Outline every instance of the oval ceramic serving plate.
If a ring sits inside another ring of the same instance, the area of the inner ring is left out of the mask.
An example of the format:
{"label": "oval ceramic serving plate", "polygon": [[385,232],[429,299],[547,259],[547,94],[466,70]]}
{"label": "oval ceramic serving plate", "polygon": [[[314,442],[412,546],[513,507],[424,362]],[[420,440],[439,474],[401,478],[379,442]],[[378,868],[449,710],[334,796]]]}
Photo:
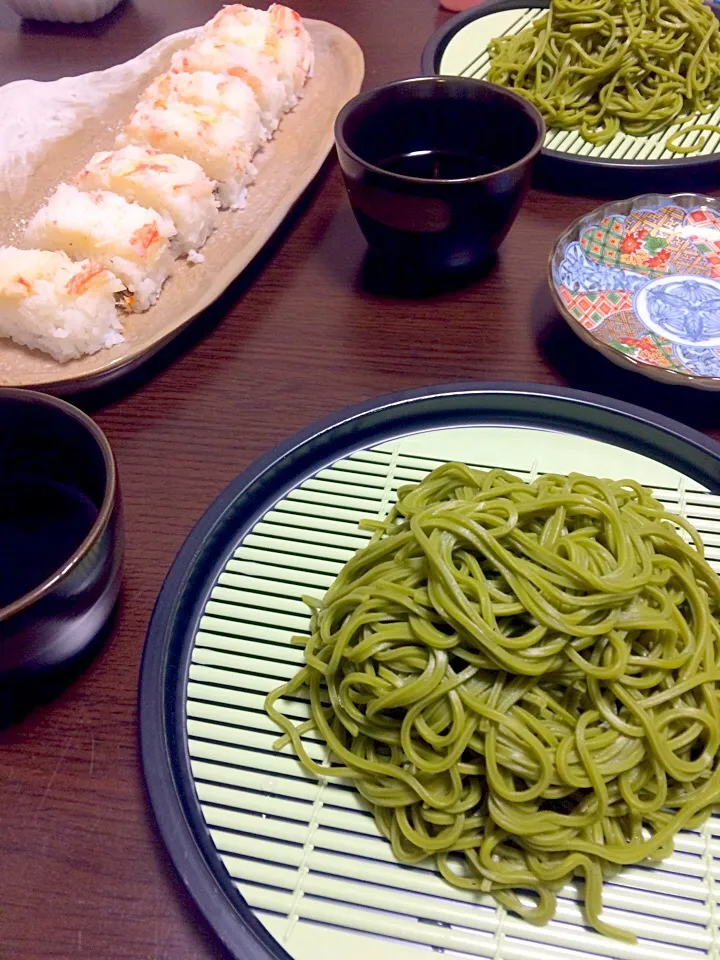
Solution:
{"label": "oval ceramic serving plate", "polygon": [[[275,139],[257,156],[258,178],[249,191],[246,209],[221,213],[219,226],[203,249],[204,263],[194,264],[179,260],[175,275],[166,284],[157,304],[145,313],[129,315],[125,322],[125,343],[61,365],[45,355],[0,339],[0,386],[35,387],[61,395],[100,385],[130,371],[172,339],[204,309],[213,303],[263,247],[320,168],[333,145],[333,122],[341,106],[359,91],[364,73],[363,55],[357,43],[341,29],[327,22],[308,20],[306,24],[316,48],[316,69],[297,108],[283,119]],[[75,175],[96,150],[112,148],[114,137],[150,78],[166,69],[174,48],[190,43],[187,39],[165,48],[161,61],[155,64],[149,78],[144,76],[129,90],[113,100],[111,109],[87,121],[77,135],[60,142],[46,161],[30,179],[27,191],[20,201],[4,203],[0,221],[0,243],[18,242],[24,222],[36,211],[56,184]]]}
{"label": "oval ceramic serving plate", "polygon": [[583,340],[616,363],[663,382],[688,385],[707,390],[720,390],[720,202],[693,194],[666,196],[650,194],[604,205],[574,223],[557,241],[550,261],[549,282],[556,304],[569,325]]}
{"label": "oval ceramic serving plate", "polygon": [[[144,650],[140,695],[141,748],[145,777],[159,828],[183,881],[232,956],[244,960],[314,960],[333,957],[426,960],[432,950],[457,957],[553,960],[695,960],[718,950],[713,859],[720,857],[720,818],[677,837],[675,854],[661,865],[629,868],[604,885],[605,918],[638,934],[637,946],[610,940],[585,928],[574,886],[562,890],[557,918],[538,928],[497,907],[490,898],[449,887],[429,863],[399,865],[353,787],[340,781],[319,782],[305,772],[289,749],[273,750],[278,732],[262,708],[266,694],[296,672],[304,659],[291,637],[308,631],[309,613],[302,596],[321,596],[344,564],[369,536],[357,522],[386,515],[401,485],[418,480],[444,460],[459,459],[477,467],[504,467],[531,481],[541,472],[584,472],[617,479],[629,476],[653,489],[667,507],[690,518],[705,539],[708,560],[719,570],[720,446],[688,428],[635,407],[583,393],[519,384],[454,384],[386,397],[337,415],[288,441],[238,477],[206,512],[176,559],[156,605]],[[301,692],[279,704],[290,717],[306,718],[308,706]],[[313,759],[325,760],[324,746],[311,733],[303,738]]]}
{"label": "oval ceramic serving plate", "polygon": [[[634,137],[619,133],[608,143],[596,146],[587,142],[576,132],[548,128],[543,153],[544,159],[580,168],[630,173],[674,174],[678,186],[692,184],[692,177],[700,171],[709,172],[720,166],[720,132],[709,135],[703,148],[688,157],[665,150],[666,139],[689,122],[670,125],[666,130],[644,137]],[[422,71],[429,74],[448,74],[485,79],[489,70],[488,45],[493,38],[518,34],[544,14],[549,6],[549,0],[535,0],[530,4],[525,0],[485,0],[479,5],[457,15],[447,22],[428,42],[422,56]],[[713,114],[697,120],[703,123],[720,124],[720,104]],[[679,142],[688,145],[704,134],[692,133]]]}

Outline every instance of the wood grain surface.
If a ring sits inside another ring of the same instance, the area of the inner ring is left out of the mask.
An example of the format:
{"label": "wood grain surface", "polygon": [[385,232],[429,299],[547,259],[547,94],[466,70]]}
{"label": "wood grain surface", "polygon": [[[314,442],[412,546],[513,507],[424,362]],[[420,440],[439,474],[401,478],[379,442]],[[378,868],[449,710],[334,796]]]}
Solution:
{"label": "wood grain surface", "polygon": [[[212,499],[256,457],[300,427],[343,406],[395,390],[445,381],[499,379],[570,385],[641,403],[718,436],[720,402],[715,396],[659,385],[617,369],[578,341],[556,314],[546,289],[545,268],[555,237],[575,218],[598,201],[533,190],[489,275],[463,290],[400,296],[366,259],[366,247],[347,204],[336,163],[331,159],[261,256],[200,321],[131,380],[108,391],[79,398],[108,435],[117,456],[127,510],[127,559],[124,592],[109,642],[83,674],[61,692],[0,732],[0,956],[5,960],[217,960],[224,955],[178,882],[158,839],[145,798],[138,759],[136,707],[138,673],[148,619],[163,577],[189,530]],[[104,67],[128,58],[168,33],[200,23],[217,11],[218,0],[139,0],[124,3],[100,23],[81,28],[23,24],[0,2],[0,82],[28,76],[44,80]],[[446,17],[434,0],[302,0],[301,13],[340,24],[362,44],[367,60],[366,86],[416,73],[424,41]]]}

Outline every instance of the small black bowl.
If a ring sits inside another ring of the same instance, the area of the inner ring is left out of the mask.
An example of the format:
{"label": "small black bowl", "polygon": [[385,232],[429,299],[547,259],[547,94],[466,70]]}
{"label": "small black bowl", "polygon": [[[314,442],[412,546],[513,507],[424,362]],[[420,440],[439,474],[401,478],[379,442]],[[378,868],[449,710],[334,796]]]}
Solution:
{"label": "small black bowl", "polygon": [[119,594],[123,548],[122,508],[116,466],[109,443],[97,425],[81,411],[62,400],[30,391],[0,388],[0,677],[6,683],[65,666],[81,657],[105,629]]}
{"label": "small black bowl", "polygon": [[394,259],[409,261],[425,272],[470,271],[488,262],[510,229],[529,186],[532,166],[546,136],[544,122],[537,109],[518,95],[494,85],[470,78],[428,77],[398,81],[364,92],[345,105],[336,120],[335,135],[338,153],[350,201],[362,231],[375,252]]}

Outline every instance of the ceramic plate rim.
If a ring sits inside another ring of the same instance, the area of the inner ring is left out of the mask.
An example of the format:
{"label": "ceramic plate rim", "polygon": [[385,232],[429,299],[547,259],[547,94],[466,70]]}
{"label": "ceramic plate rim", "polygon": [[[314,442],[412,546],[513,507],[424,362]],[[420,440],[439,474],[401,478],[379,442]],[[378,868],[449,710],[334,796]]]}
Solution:
{"label": "ceramic plate rim", "polygon": [[720,391],[720,377],[710,377],[665,369],[644,361],[623,354],[608,344],[604,344],[598,340],[572,316],[558,294],[553,275],[553,266],[558,252],[572,242],[578,240],[583,228],[592,224],[601,214],[624,213],[646,200],[657,200],[661,198],[680,206],[682,200],[691,200],[699,206],[706,205],[720,212],[720,199],[690,192],[681,192],[672,194],[648,193],[621,200],[610,201],[600,205],[573,221],[558,238],[553,246],[547,265],[547,278],[554,305],[571,330],[585,343],[615,365],[643,375],[653,380],[675,386],[685,386],[710,392]]}
{"label": "ceramic plate rim", "polygon": [[139,738],[145,784],[161,837],[188,892],[235,960],[292,960],[287,953],[262,925],[233,884],[208,833],[193,785],[184,713],[187,678],[197,624],[216,579],[236,545],[271,505],[313,473],[352,451],[369,447],[391,438],[430,429],[464,425],[533,426],[600,439],[633,449],[680,470],[713,491],[719,491],[720,444],[687,426],[631,404],[580,391],[523,383],[447,383],[391,394],[343,410],[303,430],[267,453],[232,481],[204,513],[187,538],[165,578],[148,629],[141,666],[139,696]]}

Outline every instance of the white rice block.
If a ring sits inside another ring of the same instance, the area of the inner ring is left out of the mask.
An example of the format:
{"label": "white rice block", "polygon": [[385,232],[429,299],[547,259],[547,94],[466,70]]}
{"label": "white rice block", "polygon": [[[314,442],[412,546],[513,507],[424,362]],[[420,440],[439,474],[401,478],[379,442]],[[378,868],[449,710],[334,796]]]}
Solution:
{"label": "white rice block", "polygon": [[210,107],[179,103],[169,103],[163,108],[147,101],[140,101],[117,142],[120,147],[130,143],[152,147],[160,151],[187,157],[200,165],[210,178],[218,182],[218,193],[221,206],[234,209],[244,207],[248,187],[255,177],[257,171],[252,163],[253,144],[246,141],[246,126],[242,120],[227,112],[219,113]]}
{"label": "white rice block", "polygon": [[125,289],[118,278],[102,267],[87,260],[74,262],[65,253],[42,250],[23,250],[12,247],[0,247],[0,337],[8,338],[20,345],[45,352],[59,362],[65,362],[123,342],[122,323],[116,304],[116,296]]}
{"label": "white rice block", "polygon": [[115,273],[130,291],[129,304],[134,311],[143,311],[154,303],[173,267],[174,257],[169,244],[176,231],[171,219],[153,210],[128,201],[113,193],[105,191],[83,192],[73,185],[60,184],[45,206],[38,212],[27,227],[25,238],[30,245],[51,250],[63,250],[73,259],[91,259]]}
{"label": "white rice block", "polygon": [[277,64],[259,50],[237,44],[216,41],[209,37],[203,36],[187,49],[177,52],[172,56],[171,71],[179,73],[200,71],[223,74],[238,77],[246,82],[254,92],[262,113],[264,126],[270,135],[276,130],[281,116],[295,105],[288,93],[285,85],[280,78]]}
{"label": "white rice block", "polygon": [[314,67],[314,50],[312,41],[299,14],[289,7],[279,4],[272,4],[268,10],[259,10],[240,4],[233,4],[223,8],[205,27],[205,34],[215,40],[236,44],[262,51],[277,67],[279,76],[285,87],[288,101],[294,105],[302,95],[303,88]]}
{"label": "white rice block", "polygon": [[162,154],[148,147],[129,145],[119,150],[102,152],[94,155],[74,182],[84,191],[106,190],[150,208],[171,219],[178,230],[171,244],[178,256],[201,249],[216,225],[218,215],[217,202],[214,195],[215,183],[207,177],[202,168],[192,160],[172,154]]}
{"label": "white rice block", "polygon": [[209,107],[218,112],[227,112],[242,121],[245,127],[244,140],[254,153],[268,136],[262,112],[253,91],[247,83],[238,77],[205,71],[180,73],[168,72],[159,76],[142,94],[141,99],[162,108],[170,104],[183,103]]}

